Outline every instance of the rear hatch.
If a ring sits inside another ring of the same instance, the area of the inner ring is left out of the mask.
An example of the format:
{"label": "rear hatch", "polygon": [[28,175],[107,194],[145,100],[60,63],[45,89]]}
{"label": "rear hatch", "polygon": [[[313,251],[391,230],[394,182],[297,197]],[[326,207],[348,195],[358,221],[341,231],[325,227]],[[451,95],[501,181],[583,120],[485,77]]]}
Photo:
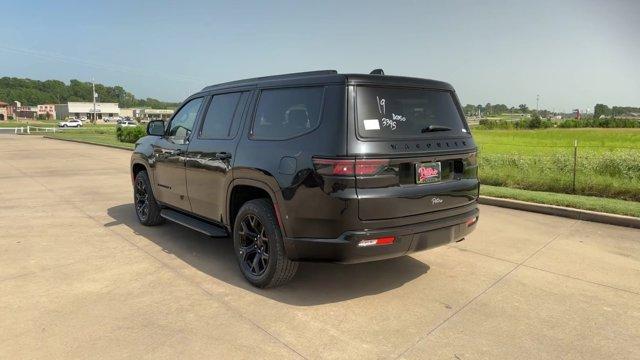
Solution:
{"label": "rear hatch", "polygon": [[355,136],[349,141],[348,152],[355,160],[356,191],[358,198],[359,217],[363,220],[380,220],[417,215],[449,209],[466,205],[476,200],[478,192],[476,148],[453,91],[442,89],[390,86],[359,85],[351,87],[351,99],[355,99],[351,116]]}

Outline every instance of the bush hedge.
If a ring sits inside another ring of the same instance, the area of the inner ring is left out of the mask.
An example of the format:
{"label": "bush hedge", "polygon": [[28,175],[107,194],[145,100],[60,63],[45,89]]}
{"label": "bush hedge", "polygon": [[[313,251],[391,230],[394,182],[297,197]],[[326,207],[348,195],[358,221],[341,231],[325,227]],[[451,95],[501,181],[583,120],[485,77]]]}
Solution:
{"label": "bush hedge", "polygon": [[131,127],[120,127],[120,126],[116,128],[116,136],[119,141],[127,143],[134,143],[142,137],[146,136],[146,132],[145,128],[141,126]]}
{"label": "bush hedge", "polygon": [[535,115],[528,119],[524,119],[512,121],[487,119],[480,119],[478,128],[487,130],[498,129],[541,129],[554,127],[565,128],[640,128],[640,120],[634,119],[604,118],[600,119],[588,118],[584,118],[579,120],[575,119],[566,119],[559,122],[555,122],[547,119],[542,119]]}
{"label": "bush hedge", "polygon": [[640,127],[640,121],[635,119],[604,118],[601,119],[587,118],[578,120],[574,119],[568,119],[563,121],[558,124],[558,127],[563,128],[636,128]]}
{"label": "bush hedge", "polygon": [[480,119],[478,128],[483,129],[489,130],[498,129],[532,129],[547,128],[554,127],[554,123],[550,120],[544,120],[539,117],[533,117],[530,119],[524,119],[513,121],[502,120],[484,119]]}

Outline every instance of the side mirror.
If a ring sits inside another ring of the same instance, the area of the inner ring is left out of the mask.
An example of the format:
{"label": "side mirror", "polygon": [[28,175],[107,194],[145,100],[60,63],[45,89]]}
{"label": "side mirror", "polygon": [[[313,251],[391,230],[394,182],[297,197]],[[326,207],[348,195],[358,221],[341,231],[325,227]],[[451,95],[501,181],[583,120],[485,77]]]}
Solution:
{"label": "side mirror", "polygon": [[148,123],[147,128],[147,133],[148,135],[159,136],[163,136],[165,133],[165,125],[164,121],[160,120],[153,120]]}

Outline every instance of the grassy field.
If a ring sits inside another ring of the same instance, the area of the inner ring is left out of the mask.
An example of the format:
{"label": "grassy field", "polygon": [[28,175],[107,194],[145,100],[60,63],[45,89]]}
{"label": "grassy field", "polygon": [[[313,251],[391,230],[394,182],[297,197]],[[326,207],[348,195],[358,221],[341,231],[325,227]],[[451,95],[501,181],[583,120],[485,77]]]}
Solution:
{"label": "grassy field", "polygon": [[501,198],[506,198],[530,202],[561,206],[586,210],[630,216],[640,217],[640,202],[576,195],[524,190],[486,185],[482,185],[480,193],[484,196],[489,196]]}
{"label": "grassy field", "polygon": [[562,193],[573,193],[574,141],[578,142],[576,169],[576,180],[575,193],[581,195],[604,197],[625,200],[640,201],[640,133],[640,129],[556,129],[534,130],[481,130],[475,129],[473,134],[479,147],[479,163],[480,179],[483,184],[521,189]]}
{"label": "grassy field", "polygon": [[86,125],[82,128],[78,129],[65,129],[59,132],[53,133],[44,133],[44,135],[55,138],[70,140],[77,140],[97,144],[109,145],[127,149],[133,149],[134,144],[121,142],[117,139],[115,131],[116,127],[115,125]]}
{"label": "grassy field", "polygon": [[41,126],[52,127],[57,125],[57,121],[53,120],[49,121],[29,120],[21,120],[19,121],[10,120],[6,121],[0,121],[0,128],[13,127],[26,127],[27,125],[36,126]]}

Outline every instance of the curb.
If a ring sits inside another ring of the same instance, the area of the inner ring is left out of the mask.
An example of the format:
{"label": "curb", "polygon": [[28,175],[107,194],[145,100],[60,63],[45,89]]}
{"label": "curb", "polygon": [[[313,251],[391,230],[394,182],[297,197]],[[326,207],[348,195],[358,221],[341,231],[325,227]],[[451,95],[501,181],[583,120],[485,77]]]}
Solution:
{"label": "curb", "polygon": [[488,205],[508,208],[551,215],[587,221],[597,222],[607,224],[635,228],[640,228],[640,218],[628,216],[604,213],[586,210],[577,209],[553,205],[541,204],[526,202],[517,200],[484,196],[479,196],[479,204]]}
{"label": "curb", "polygon": [[133,149],[115,146],[116,145],[103,144],[87,141],[71,139],[65,139],[53,137],[45,135],[41,137],[48,139],[58,140],[63,141],[79,143],[105,147],[116,149],[129,151],[133,151]]}

